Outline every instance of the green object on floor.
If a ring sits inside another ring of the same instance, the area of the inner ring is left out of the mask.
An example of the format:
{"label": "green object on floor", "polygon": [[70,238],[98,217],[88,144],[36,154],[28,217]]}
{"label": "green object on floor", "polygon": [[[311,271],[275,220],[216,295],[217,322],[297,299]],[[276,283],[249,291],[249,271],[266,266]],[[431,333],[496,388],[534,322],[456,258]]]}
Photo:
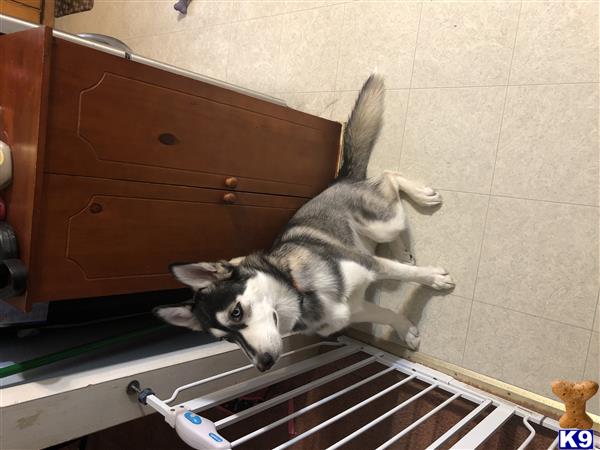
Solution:
{"label": "green object on floor", "polygon": [[140,329],[128,333],[99,340],[66,349],[22,362],[13,364],[0,369],[0,379],[26,371],[37,368],[70,358],[82,355],[147,335],[169,327],[168,323],[152,327]]}

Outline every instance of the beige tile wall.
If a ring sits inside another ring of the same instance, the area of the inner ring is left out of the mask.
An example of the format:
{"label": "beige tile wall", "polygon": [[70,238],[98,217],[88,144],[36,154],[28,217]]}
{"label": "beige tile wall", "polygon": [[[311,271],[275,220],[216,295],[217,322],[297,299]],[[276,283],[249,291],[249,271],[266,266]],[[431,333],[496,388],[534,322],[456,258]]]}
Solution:
{"label": "beige tile wall", "polygon": [[[551,397],[549,383],[554,377],[599,379],[598,193],[599,189],[598,110],[598,1],[518,1],[221,1],[193,0],[188,17],[178,17],[169,1],[97,1],[93,11],[58,19],[57,26],[68,31],[106,32],[124,40],[139,53],[284,98],[293,107],[325,117],[344,121],[362,81],[374,68],[385,75],[388,86],[386,124],[370,165],[370,173],[393,168],[439,189],[446,200],[442,209],[426,216],[407,205],[418,264],[444,264],[458,281],[455,291],[442,295],[417,286],[386,284],[374,292],[375,301],[404,311],[421,327],[421,351]],[[373,334],[396,339],[385,327],[372,327]],[[593,410],[600,412],[598,399]]]}

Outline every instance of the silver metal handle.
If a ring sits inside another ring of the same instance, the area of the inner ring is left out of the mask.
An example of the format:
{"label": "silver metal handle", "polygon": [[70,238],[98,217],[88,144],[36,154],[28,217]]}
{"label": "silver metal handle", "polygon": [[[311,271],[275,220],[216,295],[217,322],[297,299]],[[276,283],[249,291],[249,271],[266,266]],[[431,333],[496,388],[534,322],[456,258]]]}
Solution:
{"label": "silver metal handle", "polygon": [[111,47],[124,51],[128,53],[133,53],[132,49],[123,42],[111,36],[101,34],[93,33],[83,33],[76,35],[82,38],[110,46]]}

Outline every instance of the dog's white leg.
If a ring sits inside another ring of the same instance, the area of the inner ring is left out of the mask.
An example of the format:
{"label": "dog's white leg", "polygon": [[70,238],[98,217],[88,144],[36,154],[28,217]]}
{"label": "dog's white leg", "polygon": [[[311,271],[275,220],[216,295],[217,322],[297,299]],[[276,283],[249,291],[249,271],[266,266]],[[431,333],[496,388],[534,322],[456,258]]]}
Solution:
{"label": "dog's white leg", "polygon": [[358,233],[372,240],[377,243],[385,243],[394,241],[403,231],[407,229],[407,222],[405,213],[402,204],[399,199],[393,202],[391,208],[394,212],[394,216],[387,220],[379,220],[367,221],[357,224],[356,227]]}
{"label": "dog's white leg", "polygon": [[454,287],[454,282],[446,270],[440,267],[420,266],[415,266],[398,262],[390,259],[373,256],[377,266],[377,279],[388,279],[406,281],[411,281],[426,285],[438,290],[450,289]]}
{"label": "dog's white leg", "polygon": [[376,279],[376,275],[372,271],[357,263],[352,261],[343,261],[339,264],[341,269],[345,286],[344,287],[344,295],[348,298],[358,295],[362,292],[363,297],[366,287]]}
{"label": "dog's white leg", "polygon": [[348,304],[343,302],[337,303],[332,302],[324,306],[327,317],[327,322],[322,324],[315,332],[322,337],[326,337],[347,327],[350,322],[351,310]]}
{"label": "dog's white leg", "polygon": [[399,337],[403,339],[408,347],[413,350],[417,349],[420,341],[418,329],[401,313],[397,313],[389,309],[380,306],[376,304],[364,301],[352,303],[350,321],[352,323],[358,323],[365,322],[383,324],[392,326],[395,330]]}
{"label": "dog's white leg", "polygon": [[439,205],[442,203],[442,198],[440,194],[433,189],[407,179],[397,172],[389,171],[385,171],[384,176],[388,178],[397,190],[401,191],[408,195],[415,203],[425,207],[431,207]]}

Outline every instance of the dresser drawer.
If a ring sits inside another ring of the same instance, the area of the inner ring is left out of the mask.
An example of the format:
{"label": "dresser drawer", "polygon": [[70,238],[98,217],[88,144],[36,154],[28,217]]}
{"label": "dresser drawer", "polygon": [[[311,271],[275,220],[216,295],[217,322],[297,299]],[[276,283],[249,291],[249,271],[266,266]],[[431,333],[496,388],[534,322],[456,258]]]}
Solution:
{"label": "dresser drawer", "polygon": [[226,259],[269,247],[284,225],[305,200],[300,198],[247,193],[236,193],[220,190],[173,186],[59,175],[48,175],[45,180],[40,224],[44,231],[39,241],[31,272],[29,295],[30,301],[43,301],[134,292],[150,291],[181,287],[168,272],[168,266],[173,262]]}
{"label": "dresser drawer", "polygon": [[236,178],[236,190],[309,197],[321,191],[335,174],[341,127],[338,123],[325,120],[203,82],[184,78],[111,55],[55,38],[53,46],[52,82],[50,94],[46,172],[216,188],[224,188],[226,178]]}

